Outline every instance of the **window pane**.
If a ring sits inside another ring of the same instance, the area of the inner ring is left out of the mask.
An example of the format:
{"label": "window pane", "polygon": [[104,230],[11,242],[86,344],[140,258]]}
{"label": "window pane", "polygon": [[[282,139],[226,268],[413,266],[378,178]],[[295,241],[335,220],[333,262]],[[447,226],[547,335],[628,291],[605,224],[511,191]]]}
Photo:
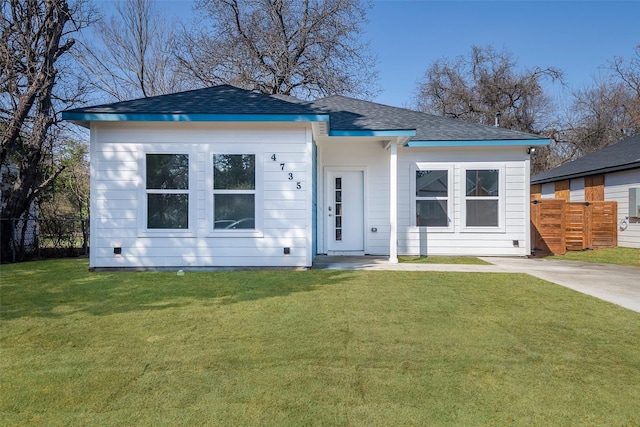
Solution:
{"label": "window pane", "polygon": [[416,173],[416,196],[421,197],[448,197],[448,171],[444,170],[428,171],[430,170],[418,170]]}
{"label": "window pane", "polygon": [[425,226],[446,227],[449,225],[449,221],[447,213],[447,201],[441,200],[418,200],[416,203],[416,226]]}
{"label": "window pane", "polygon": [[224,155],[218,154],[213,156],[214,172],[214,189],[241,190],[251,190],[255,189],[255,155]]}
{"label": "window pane", "polygon": [[186,154],[146,154],[146,189],[188,189],[189,179],[189,156]]}
{"label": "window pane", "polygon": [[224,229],[255,228],[255,196],[252,194],[216,194],[214,197],[214,229]]}
{"label": "window pane", "polygon": [[475,226],[498,227],[498,200],[466,200],[466,224],[471,227]]}
{"label": "window pane", "polygon": [[466,196],[498,196],[499,170],[466,170]]}
{"label": "window pane", "polygon": [[148,200],[147,227],[150,229],[188,229],[188,206],[189,202],[187,194],[147,194]]}

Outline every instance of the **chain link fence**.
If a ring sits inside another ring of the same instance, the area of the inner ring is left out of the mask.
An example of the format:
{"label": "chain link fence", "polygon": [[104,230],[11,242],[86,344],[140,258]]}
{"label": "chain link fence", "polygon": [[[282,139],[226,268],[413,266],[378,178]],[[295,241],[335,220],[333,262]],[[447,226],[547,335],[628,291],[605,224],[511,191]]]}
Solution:
{"label": "chain link fence", "polygon": [[45,258],[56,258],[89,255],[89,218],[60,218],[48,219],[27,217],[18,219],[10,218],[0,218],[0,228],[3,232],[1,237],[2,243],[1,262],[17,262]]}

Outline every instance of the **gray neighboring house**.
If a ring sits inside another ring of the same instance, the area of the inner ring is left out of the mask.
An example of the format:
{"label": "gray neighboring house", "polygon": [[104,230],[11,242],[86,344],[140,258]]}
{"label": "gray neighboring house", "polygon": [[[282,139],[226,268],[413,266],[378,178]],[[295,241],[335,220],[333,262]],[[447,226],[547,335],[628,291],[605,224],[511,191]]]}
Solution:
{"label": "gray neighboring house", "polygon": [[636,248],[640,248],[640,213],[637,208],[640,201],[640,135],[636,135],[601,150],[532,177],[531,182],[532,186],[531,191],[532,198],[560,198],[574,202],[605,201],[616,201],[618,205],[618,246]]}
{"label": "gray neighboring house", "polygon": [[347,255],[385,255],[394,263],[399,255],[464,255],[527,256],[530,252],[529,229],[530,147],[549,144],[549,140],[536,135],[455,120],[342,96],[332,96],[309,102],[283,96],[269,96],[225,85],[197,90],[65,111],[62,118],[90,128],[91,184],[91,268],[310,267],[316,254]]}

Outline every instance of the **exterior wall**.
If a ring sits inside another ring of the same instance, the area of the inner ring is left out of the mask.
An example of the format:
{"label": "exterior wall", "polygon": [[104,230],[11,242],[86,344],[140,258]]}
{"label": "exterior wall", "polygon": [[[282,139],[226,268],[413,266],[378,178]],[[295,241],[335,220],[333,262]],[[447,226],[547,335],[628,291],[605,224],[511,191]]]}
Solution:
{"label": "exterior wall", "polygon": [[[398,255],[461,255],[484,256],[525,256],[530,253],[529,212],[529,160],[523,147],[507,148],[460,148],[456,149],[434,148],[411,148],[398,146]],[[330,138],[319,143],[318,184],[323,187],[325,181],[323,170],[333,167],[361,167],[365,169],[365,253],[375,255],[390,255],[389,176],[389,150],[385,150],[386,142],[363,138],[344,140]],[[411,205],[415,203],[411,180],[417,163],[424,163],[450,166],[453,174],[452,209],[452,226],[450,230],[444,231],[427,227],[416,227]],[[464,202],[461,174],[466,167],[498,168],[501,172],[501,223],[497,229],[483,230],[464,228],[461,206]],[[318,217],[319,253],[326,253],[326,208],[324,204],[324,189],[320,187],[318,203]],[[514,247],[514,240],[518,240],[518,247]]]}
{"label": "exterior wall", "polygon": [[[91,130],[91,267],[185,267],[266,266],[299,267],[310,266],[312,261],[312,197],[313,193],[312,142],[310,125],[300,124],[238,123],[234,124],[194,123],[93,122]],[[257,231],[231,230],[222,233],[213,230],[212,210],[212,156],[214,152],[232,154],[256,154],[256,223],[262,225]],[[144,166],[145,153],[164,153],[189,153],[189,230],[147,231],[144,214],[146,204]],[[122,255],[115,256],[113,247],[122,247]],[[283,248],[290,248],[290,254],[285,256]]]}
{"label": "exterior wall", "polygon": [[570,180],[559,181],[555,182],[555,198],[564,200],[568,202],[571,201],[570,196]]}
{"label": "exterior wall", "polygon": [[[482,256],[525,256],[530,254],[529,177],[529,159],[523,147],[507,147],[493,148],[489,147],[441,148],[410,148],[404,147],[399,150],[398,179],[398,251],[400,255],[459,255]],[[445,230],[426,227],[416,227],[412,206],[415,202],[412,192],[412,167],[417,163],[438,166],[449,167],[452,172],[451,211],[450,218],[452,223],[449,229]],[[466,168],[499,169],[502,176],[500,188],[501,205],[500,224],[496,229],[474,229],[465,227],[463,213],[465,182],[464,172]],[[513,244],[517,239],[518,247]]]}
{"label": "exterior wall", "polygon": [[585,183],[584,178],[577,178],[570,181],[570,201],[575,202],[585,202]]}
{"label": "exterior wall", "polygon": [[607,174],[605,177],[605,201],[618,201],[618,218],[619,222],[618,235],[618,246],[623,247],[640,248],[640,218],[629,217],[629,188],[640,188],[640,169],[631,170]]}
{"label": "exterior wall", "polygon": [[544,199],[554,199],[555,197],[555,185],[552,181],[552,183],[546,183],[541,185],[541,198]]}
{"label": "exterior wall", "polygon": [[[389,204],[389,150],[385,150],[385,142],[372,138],[360,138],[356,137],[342,138],[331,137],[318,141],[318,229],[318,253],[327,253],[326,229],[327,225],[327,210],[325,198],[325,190],[326,168],[352,168],[364,171],[364,210],[365,214],[364,223],[364,253],[374,255],[389,255],[390,245],[389,241],[390,229]],[[377,231],[373,232],[374,227]]]}
{"label": "exterior wall", "polygon": [[[629,198],[629,188],[640,188],[640,170],[635,170],[625,171],[607,174],[604,177],[604,201],[616,201],[618,204],[618,220],[619,224],[618,233],[618,246],[636,248],[640,248],[640,219],[629,218],[629,208],[628,204]],[[587,201],[585,185],[585,178],[577,178],[571,180],[570,189],[570,200],[576,202],[583,202]],[[551,188],[555,183],[542,184],[543,194],[545,188]]]}

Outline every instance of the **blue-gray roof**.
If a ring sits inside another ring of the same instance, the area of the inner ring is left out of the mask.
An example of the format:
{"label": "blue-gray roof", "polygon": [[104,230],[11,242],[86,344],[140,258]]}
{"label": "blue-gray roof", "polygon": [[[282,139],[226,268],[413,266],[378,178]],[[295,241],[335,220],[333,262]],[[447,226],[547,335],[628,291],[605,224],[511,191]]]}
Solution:
{"label": "blue-gray roof", "polygon": [[217,86],[157,96],[81,108],[64,111],[68,115],[75,113],[88,114],[201,114],[213,115],[218,114],[224,115],[229,114],[315,114],[315,110],[309,103],[290,97],[270,96],[238,88],[228,85]]}
{"label": "blue-gray roof", "polygon": [[64,119],[85,124],[92,120],[146,120],[152,117],[163,117],[158,120],[210,120],[241,119],[251,116],[256,120],[267,118],[274,121],[286,117],[288,121],[300,118],[310,121],[328,121],[330,131],[413,131],[405,133],[414,141],[483,141],[492,140],[538,142],[547,140],[540,136],[512,130],[451,119],[415,111],[342,96],[331,96],[314,101],[305,101],[291,97],[278,95],[266,95],[226,85],[217,86],[172,94],[74,109],[63,112]]}
{"label": "blue-gray roof", "polygon": [[623,140],[615,144],[555,168],[531,177],[531,184],[540,184],[557,181],[626,170],[640,168],[640,134],[636,136]]}
{"label": "blue-gray roof", "polygon": [[493,126],[487,126],[410,110],[342,96],[330,96],[313,102],[314,106],[328,112],[331,118],[331,130],[350,130],[369,129],[373,130],[396,129],[411,129],[416,130],[416,135],[411,139],[429,141],[478,140],[527,140],[546,139],[540,136]]}

